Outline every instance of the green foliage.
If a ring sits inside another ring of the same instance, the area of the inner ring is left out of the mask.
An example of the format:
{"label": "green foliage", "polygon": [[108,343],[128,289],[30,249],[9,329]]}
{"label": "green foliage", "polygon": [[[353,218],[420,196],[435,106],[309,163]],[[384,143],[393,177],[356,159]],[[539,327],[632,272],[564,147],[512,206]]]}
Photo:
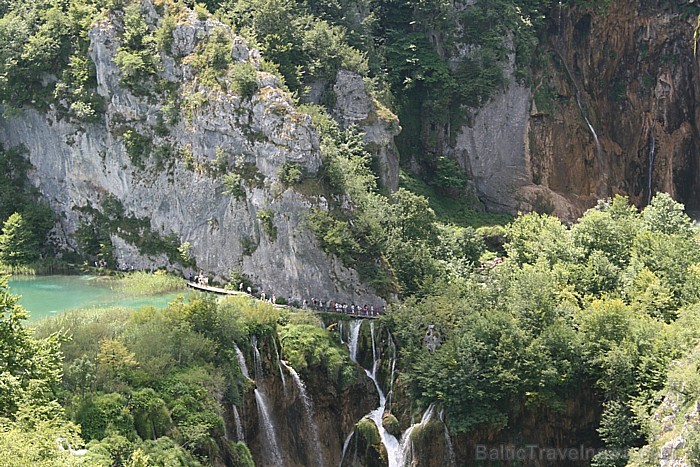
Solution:
{"label": "green foliage", "polygon": [[247,63],[237,63],[232,66],[230,71],[231,81],[231,91],[244,97],[249,98],[253,97],[258,90],[257,71],[253,66]]}
{"label": "green foliage", "polygon": [[132,440],[135,435],[133,417],[127,407],[125,396],[115,393],[108,393],[108,394],[92,396],[85,399],[77,408],[75,415],[75,420],[82,428],[82,434],[87,440],[96,439],[101,439],[110,434],[115,433],[119,433]]}
{"label": "green foliage", "polygon": [[296,185],[302,181],[304,177],[304,172],[302,167],[297,163],[286,162],[280,168],[278,172],[278,177],[281,182],[288,186]]}
{"label": "green foliage", "polygon": [[[446,409],[446,419],[455,432],[470,431],[478,427],[505,428],[524,407],[559,409],[574,400],[581,391],[597,392],[605,402],[598,431],[608,449],[596,458],[596,465],[617,465],[621,460],[612,456],[640,443],[673,360],[694,347],[700,328],[692,322],[698,297],[687,292],[695,286],[699,246],[689,238],[685,214],[663,196],[653,204],[658,211],[641,214],[622,197],[600,203],[569,228],[553,217],[533,213],[519,216],[507,228],[506,259],[502,264],[431,290],[423,288],[424,297],[407,300],[402,307],[391,308],[385,319],[400,348],[401,376],[410,396],[423,405],[437,401]],[[424,338],[429,328],[438,338],[436,347],[427,348]],[[676,378],[691,388],[695,378],[686,375]],[[440,245],[448,245],[450,236],[442,232]]]}
{"label": "green foliage", "polygon": [[469,226],[475,227],[503,225],[512,220],[512,216],[505,214],[484,212],[476,197],[463,196],[455,198],[443,196],[433,187],[402,170],[399,177],[399,186],[427,199],[440,222],[449,224],[453,224],[465,227]]}
{"label": "green foliage", "polygon": [[230,453],[230,456],[234,465],[242,467],[255,467],[255,465],[251,454],[246,444],[240,441],[237,442],[229,441],[227,445]]}
{"label": "green foliage", "polygon": [[170,292],[174,292],[183,290],[183,279],[179,277],[162,270],[158,270],[151,274],[143,271],[134,271],[109,280],[110,286],[114,289],[122,291],[125,295],[132,296],[136,296],[155,295]]}
{"label": "green foliage", "polygon": [[39,246],[39,241],[32,234],[30,228],[19,213],[14,213],[5,221],[0,236],[0,263],[5,263],[11,265],[27,264],[38,258]]}
{"label": "green foliage", "polygon": [[[27,173],[31,166],[28,160],[25,147],[15,147],[5,151],[0,145],[0,222],[7,224],[11,219],[9,232],[2,231],[0,235],[0,243],[6,246],[0,246],[0,262],[5,262],[9,266],[17,266],[28,263],[38,258],[39,253],[47,250],[45,243],[48,232],[54,225],[55,217],[48,205],[40,201],[40,194],[27,182]],[[21,248],[16,251],[12,250],[17,247]],[[10,257],[17,257],[16,261]],[[13,245],[16,241],[20,244]]]}
{"label": "green foliage", "polygon": [[[49,404],[54,400],[54,394],[60,383],[62,356],[58,348],[59,342],[59,334],[53,334],[42,340],[34,340],[30,331],[23,326],[23,322],[27,317],[27,312],[17,303],[18,297],[9,294],[6,278],[0,278],[0,417],[13,420],[18,412],[25,409],[31,410]],[[50,415],[52,411],[46,410],[43,415]],[[50,410],[57,411],[54,406]]]}
{"label": "green foliage", "polygon": [[[83,59],[87,53],[89,43],[87,32],[98,13],[96,6],[89,2],[59,2],[47,1],[30,3],[8,2],[2,10],[3,16],[0,21],[0,101],[4,107],[19,108],[25,105],[46,106],[53,98],[57,100],[60,110],[70,112],[78,118],[92,119],[99,107],[94,88],[94,73]],[[57,76],[59,80],[46,80],[47,75]]]}
{"label": "green foliage", "polygon": [[154,31],[150,29],[146,21],[146,16],[142,10],[140,2],[135,2],[124,7],[123,32],[121,44],[116,53],[115,61],[121,72],[120,83],[138,94],[144,93],[149,77],[155,76],[160,64],[160,56],[156,46],[158,42]]}
{"label": "green foliage", "polygon": [[245,189],[243,185],[243,181],[242,176],[238,173],[232,172],[224,175],[222,179],[224,187],[224,194],[232,196],[237,200],[245,199],[246,194]]}
{"label": "green foliage", "polygon": [[673,235],[679,235],[685,237],[692,235],[692,221],[684,212],[684,205],[675,201],[666,193],[658,193],[653,198],[651,202],[642,212],[642,218],[646,227],[651,230]]}
{"label": "green foliage", "polygon": [[311,368],[318,367],[323,369],[330,380],[339,383],[344,367],[353,365],[346,352],[328,332],[323,329],[319,328],[318,324],[287,324],[279,330],[281,348],[283,358],[296,370],[303,375],[311,375]]}
{"label": "green foliage", "polygon": [[256,215],[262,226],[263,230],[270,240],[272,241],[276,240],[277,234],[277,229],[274,223],[274,213],[269,209],[263,209],[258,211]]}
{"label": "green foliage", "polygon": [[145,161],[151,153],[152,141],[149,137],[141,134],[131,129],[125,131],[122,136],[127,154],[134,166],[141,169],[145,169]]}
{"label": "green foliage", "polygon": [[111,235],[117,235],[138,248],[143,253],[152,255],[157,254],[166,254],[172,262],[180,262],[180,241],[173,235],[163,236],[152,230],[149,218],[140,218],[126,213],[120,200],[113,195],[109,194],[103,198],[99,209],[89,206],[76,208],[85,214],[74,235],[80,250],[80,254],[91,262],[96,258],[102,258],[107,260],[109,265],[113,266]]}
{"label": "green foliage", "polygon": [[375,423],[371,420],[367,419],[363,419],[355,425],[354,432],[363,439],[367,446],[375,445],[381,443],[381,440],[378,429]]}

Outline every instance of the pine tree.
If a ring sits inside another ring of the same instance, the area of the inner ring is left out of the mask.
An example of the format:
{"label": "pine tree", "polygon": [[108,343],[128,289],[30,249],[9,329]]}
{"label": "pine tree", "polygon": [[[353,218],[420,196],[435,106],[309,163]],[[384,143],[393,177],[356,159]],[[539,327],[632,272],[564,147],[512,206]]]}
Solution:
{"label": "pine tree", "polygon": [[30,229],[24,220],[21,214],[15,212],[4,222],[2,234],[0,234],[0,262],[10,265],[26,264],[38,258],[38,246]]}

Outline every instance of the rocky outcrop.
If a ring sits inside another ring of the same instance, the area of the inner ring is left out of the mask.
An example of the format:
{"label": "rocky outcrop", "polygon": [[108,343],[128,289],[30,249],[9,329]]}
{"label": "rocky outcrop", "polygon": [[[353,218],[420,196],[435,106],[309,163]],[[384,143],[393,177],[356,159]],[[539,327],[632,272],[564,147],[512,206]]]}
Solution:
{"label": "rocky outcrop", "polygon": [[[326,206],[324,197],[298,193],[280,182],[278,175],[284,164],[296,164],[312,177],[322,164],[318,138],[309,116],[296,111],[274,76],[257,70],[257,91],[248,97],[203,84],[186,60],[213,31],[231,30],[210,18],[203,20],[190,11],[172,31],[171,51],[161,53],[162,68],[155,78],[144,77],[144,83],[159,81],[181,99],[175,100],[165,94],[135,93],[121,83],[121,72],[114,60],[121,42],[117,17],[102,21],[90,30],[90,56],[95,66],[98,91],[107,105],[103,118],[97,123],[73,122],[61,117],[57,111],[41,112],[29,109],[0,120],[0,139],[5,147],[25,145],[34,168],[29,177],[59,215],[63,242],[76,249],[73,235],[81,223],[95,221],[88,214],[90,208],[100,210],[105,199],[116,198],[123,208],[124,215],[147,221],[154,235],[190,242],[192,259],[207,273],[226,275],[231,270],[245,273],[264,289],[285,297],[302,298],[323,295],[344,301],[381,302],[368,288],[362,285],[356,273],[322,252],[305,223],[305,215],[312,206]],[[127,242],[129,237],[117,231],[110,234],[120,267],[171,267],[174,261],[161,254],[146,254]],[[241,39],[233,37],[231,55],[238,63],[258,67],[259,54]],[[226,173],[238,173],[240,186],[235,197],[223,182]],[[155,28],[159,19],[149,1],[143,1],[142,8]],[[180,106],[173,116],[174,101]]]}
{"label": "rocky outcrop", "polygon": [[[528,78],[517,78],[514,38],[506,34],[502,44],[507,53],[499,60],[507,81],[500,91],[491,94],[479,106],[440,110],[421,108],[420,102],[407,107],[403,120],[418,112],[422,115],[408,134],[398,136],[401,149],[407,151],[421,143],[430,158],[445,156],[457,161],[471,182],[481,202],[491,210],[511,212],[535,210],[574,220],[599,199],[616,194],[627,195],[638,207],[646,204],[654,192],[665,191],[691,209],[697,209],[700,183],[698,91],[698,60],[694,50],[698,8],[695,0],[683,0],[679,2],[622,0],[605,3],[561,2],[548,12]],[[454,72],[479,49],[478,45],[456,42],[449,46],[439,39],[442,31],[429,31],[425,33]],[[418,159],[403,162],[418,174],[424,169]],[[472,2],[455,4],[455,17],[472,6]]]}
{"label": "rocky outcrop", "polygon": [[628,467],[644,467],[650,465],[657,465],[663,467],[689,467],[697,464],[700,459],[700,403],[700,379],[697,372],[700,361],[700,347],[696,347],[687,357],[671,366],[667,387],[663,394],[663,399],[652,415],[648,425],[651,431],[647,445],[638,450],[633,451]]}
{"label": "rocky outcrop", "polygon": [[333,90],[335,97],[334,116],[344,129],[354,124],[363,134],[363,138],[375,160],[381,185],[388,193],[398,190],[399,172],[399,160],[398,151],[394,142],[394,138],[401,130],[398,119],[391,111],[370,95],[361,76],[355,73],[341,69],[337,75]]}
{"label": "rocky outcrop", "polygon": [[[313,409],[309,419],[299,387],[295,385],[291,371],[285,363],[279,360],[276,338],[264,338],[258,345],[260,350],[262,375],[255,382],[258,391],[262,392],[269,409],[269,414],[284,467],[336,465],[340,462],[344,440],[355,424],[359,420],[377,404],[377,393],[372,382],[358,366],[355,381],[345,387],[339,387],[338,383],[330,379],[325,368],[312,367],[304,381],[308,399],[312,401]],[[257,465],[272,465],[267,435],[261,428],[261,409],[251,387],[245,398],[245,408],[242,422],[245,434],[245,442],[249,447]],[[235,432],[233,425],[228,431]],[[315,426],[310,426],[311,421]]]}
{"label": "rocky outcrop", "polygon": [[547,41],[540,56],[544,66],[536,72],[533,105],[530,116],[528,140],[533,182],[565,197],[573,208],[591,205],[595,199],[618,193],[627,195],[638,205],[645,205],[655,191],[666,191],[692,209],[697,206],[699,179],[698,162],[698,61],[693,51],[693,32],[697,18],[688,12],[691,2],[655,2],[617,1],[602,9],[571,8],[560,7],[551,12]]}

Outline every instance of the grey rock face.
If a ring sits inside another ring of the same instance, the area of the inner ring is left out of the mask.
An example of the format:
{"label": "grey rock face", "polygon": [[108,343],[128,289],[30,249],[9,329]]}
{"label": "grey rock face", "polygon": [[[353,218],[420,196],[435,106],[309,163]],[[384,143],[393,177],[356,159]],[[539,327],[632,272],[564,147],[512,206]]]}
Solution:
{"label": "grey rock face", "polygon": [[[305,298],[318,297],[362,303],[385,303],[360,281],[356,273],[322,251],[304,221],[311,206],[326,206],[322,196],[303,195],[283,186],[277,175],[284,162],[297,163],[313,176],[322,165],[319,142],[308,115],[297,113],[273,76],[258,72],[259,91],[250,99],[207,88],[181,78],[179,93],[198,93],[203,99],[187,116],[182,112],[165,137],[152,130],[163,110],[163,101],[135,96],[119,84],[120,72],[113,59],[120,42],[115,27],[107,20],[90,30],[90,55],[96,66],[98,91],[108,104],[103,122],[95,124],[75,123],[59,119],[56,113],[27,110],[13,117],[0,119],[0,139],[6,147],[26,145],[33,168],[30,178],[60,217],[61,240],[75,248],[71,235],[85,218],[78,208],[89,206],[97,208],[108,195],[120,200],[127,215],[148,219],[153,230],[161,236],[174,235],[181,242],[189,242],[198,267],[209,273],[225,276],[231,269],[245,273],[263,289],[280,297]],[[174,153],[172,164],[165,169],[158,168],[152,157],[145,159],[143,168],[135,167],[124,145],[123,128],[129,128],[149,138],[152,148],[171,147]],[[193,16],[174,29],[173,54],[182,56],[192,53],[201,39],[216,27],[225,27],[210,20],[200,21]],[[144,255],[116,232],[112,237],[115,255],[122,266],[139,268],[172,267],[165,255]],[[217,154],[226,154],[228,167],[244,167],[255,176],[243,182],[245,196],[240,199],[225,194],[223,179],[210,169]],[[240,38],[233,40],[232,57],[255,65],[256,51],[251,51]],[[185,74],[172,58],[163,56],[163,79],[174,81]],[[277,234],[271,236],[258,218],[261,211],[268,215]]]}
{"label": "grey rock face", "polygon": [[521,187],[532,182],[528,169],[525,145],[530,104],[530,90],[512,80],[509,84],[508,88],[495,96],[492,100],[479,110],[474,117],[472,126],[464,126],[460,129],[453,149],[453,155],[465,172],[472,175],[478,195],[488,209],[499,211],[514,211],[516,207],[516,196]]}
{"label": "grey rock face", "polygon": [[394,142],[394,138],[401,130],[396,117],[389,110],[384,108],[369,95],[362,77],[355,73],[345,70],[339,70],[333,89],[336,99],[334,111],[334,116],[343,129],[355,124],[364,134],[363,139],[378,162],[380,179],[381,184],[387,191],[392,192],[398,190],[399,168],[399,162],[398,151]]}

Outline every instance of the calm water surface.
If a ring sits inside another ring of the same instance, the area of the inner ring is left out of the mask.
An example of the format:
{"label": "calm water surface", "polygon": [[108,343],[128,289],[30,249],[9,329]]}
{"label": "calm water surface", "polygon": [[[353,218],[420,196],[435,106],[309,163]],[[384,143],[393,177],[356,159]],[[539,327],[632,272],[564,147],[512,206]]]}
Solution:
{"label": "calm water surface", "polygon": [[20,295],[20,304],[30,312],[30,322],[65,311],[80,308],[98,308],[116,306],[123,306],[135,308],[146,306],[164,307],[179,294],[187,293],[185,291],[154,295],[134,297],[125,297],[123,290],[112,290],[108,281],[101,280],[95,276],[82,276],[78,275],[64,276],[40,276],[32,277],[14,276],[9,280],[10,292],[15,295]]}

